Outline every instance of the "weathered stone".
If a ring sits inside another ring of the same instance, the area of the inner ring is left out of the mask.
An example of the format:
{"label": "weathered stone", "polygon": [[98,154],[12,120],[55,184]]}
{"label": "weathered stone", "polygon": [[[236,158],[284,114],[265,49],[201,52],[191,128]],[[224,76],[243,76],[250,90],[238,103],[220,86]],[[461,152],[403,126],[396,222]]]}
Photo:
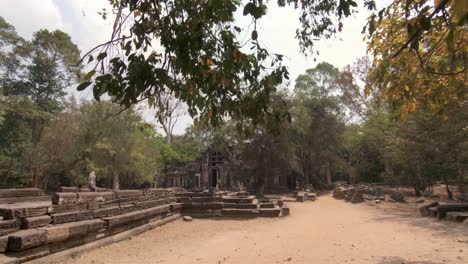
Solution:
{"label": "weathered stone", "polygon": [[270,202],[266,202],[264,203],[260,203],[260,208],[273,208],[275,207],[274,203]]}
{"label": "weathered stone", "polygon": [[279,200],[276,202],[279,207],[282,207],[284,205],[284,201],[283,200]]}
{"label": "weathered stone", "polygon": [[2,253],[6,252],[8,245],[8,236],[0,236],[0,253]]}
{"label": "weathered stone", "polygon": [[419,204],[419,203],[423,203],[426,201],[424,199],[420,198],[421,199],[417,199],[415,202]]}
{"label": "weathered stone", "polygon": [[48,210],[49,203],[45,202],[30,202],[32,203],[22,204],[16,204],[8,205],[4,208],[0,208],[0,215],[1,215],[6,219],[17,219],[27,217],[37,216],[46,214]]}
{"label": "weathered stone", "polygon": [[114,207],[110,207],[98,209],[93,211],[93,217],[96,218],[100,218],[112,216],[118,215],[121,213],[120,208],[119,206],[112,206]]}
{"label": "weathered stone", "polygon": [[182,205],[183,209],[190,208],[210,209],[222,209],[224,204],[221,202],[214,202],[212,203],[183,203]]}
{"label": "weathered stone", "polygon": [[257,209],[258,207],[258,205],[253,203],[224,203],[224,208],[229,208],[246,209]]}
{"label": "weathered stone", "polygon": [[37,227],[46,226],[52,221],[51,217],[47,215],[43,215],[43,216],[30,217],[21,219],[21,228],[24,229],[28,229]]}
{"label": "weathered stone", "polygon": [[144,192],[148,194],[153,196],[154,195],[158,196],[167,194],[169,191],[165,189],[161,188],[149,188],[151,189],[146,189]]}
{"label": "weathered stone", "polygon": [[143,209],[148,208],[154,207],[175,202],[176,199],[174,198],[164,198],[166,199],[151,200],[140,202],[135,203],[135,206],[140,209],[143,208]]}
{"label": "weathered stone", "polygon": [[464,219],[463,225],[467,227],[468,227],[468,219],[466,219],[465,221]]}
{"label": "weathered stone", "polygon": [[394,191],[390,193],[390,198],[397,202],[405,202],[405,200],[404,196],[401,192],[395,191]]}
{"label": "weathered stone", "polygon": [[223,202],[228,203],[251,203],[253,202],[253,198],[245,198],[229,197],[223,197],[222,200]]}
{"label": "weathered stone", "polygon": [[56,213],[60,213],[74,211],[86,210],[88,206],[89,205],[85,202],[78,202],[80,203],[72,204],[67,204],[57,205],[53,205],[48,208],[48,213],[51,214]]}
{"label": "weathered stone", "polygon": [[0,189],[0,198],[18,197],[31,196],[42,196],[43,194],[42,190],[37,188],[20,188],[18,189]]}
{"label": "weathered stone", "polygon": [[441,219],[445,217],[447,212],[463,212],[468,211],[468,203],[464,203],[466,204],[456,204],[440,205],[436,207],[437,215],[438,219]]}
{"label": "weathered stone", "polygon": [[163,205],[158,207],[157,207],[128,213],[117,216],[103,218],[108,228],[112,228],[118,226],[124,225],[129,223],[136,222],[165,213],[168,213],[170,209],[170,205]]}
{"label": "weathered stone", "polygon": [[170,205],[170,211],[173,212],[177,211],[177,212],[182,210],[183,206],[181,203],[173,203],[171,204]]}
{"label": "weathered stone", "polygon": [[95,210],[100,208],[100,202],[98,201],[90,201],[88,202],[87,203],[87,210]]}
{"label": "weathered stone", "polygon": [[66,192],[64,193],[73,192],[79,192],[79,188],[77,187],[71,187],[63,186],[59,186],[58,188],[58,192]]}
{"label": "weathered stone", "polygon": [[117,190],[119,191],[115,191],[116,197],[120,199],[121,198],[135,197],[139,197],[143,195],[143,191],[139,190]]}
{"label": "weathered stone", "polygon": [[259,213],[259,211],[258,210],[242,209],[222,209],[222,215],[228,217],[234,217],[247,218],[251,218],[258,217]]}
{"label": "weathered stone", "polygon": [[52,195],[52,204],[54,205],[73,204],[78,202],[78,194],[76,193],[63,193],[57,192]]}
{"label": "weathered stone", "polygon": [[468,212],[447,212],[446,215],[447,220],[455,221],[458,222],[462,222],[466,219],[468,219]]}
{"label": "weathered stone", "polygon": [[277,208],[262,208],[260,209],[259,210],[259,217],[278,217],[280,215],[281,209]]}
{"label": "weathered stone", "polygon": [[99,204],[100,208],[104,208],[109,207],[119,206],[119,199],[114,199],[112,200],[103,201],[99,202]]}
{"label": "weathered stone", "polygon": [[359,203],[364,202],[364,198],[363,196],[364,194],[364,190],[360,189],[356,189],[354,192],[352,197],[351,200],[352,203]]}
{"label": "weathered stone", "polygon": [[88,201],[102,201],[113,200],[117,198],[115,193],[113,192],[86,192],[82,193],[78,193],[78,198],[79,200]]}
{"label": "weathered stone", "polygon": [[189,202],[196,203],[201,203],[218,202],[222,202],[223,200],[223,198],[219,196],[215,196],[211,197],[181,197],[178,199],[177,200],[183,203],[191,203]]}
{"label": "weathered stone", "polygon": [[183,216],[183,220],[189,222],[193,221],[193,218],[189,216]]}
{"label": "weathered stone", "polygon": [[121,198],[117,199],[119,200],[119,205],[134,204],[138,202],[139,202],[139,197],[124,197],[126,198]]}
{"label": "weathered stone", "polygon": [[16,219],[12,220],[6,220],[0,221],[0,236],[1,236],[18,231],[19,229],[20,231],[20,220]]}
{"label": "weathered stone", "polygon": [[282,207],[281,208],[281,215],[283,216],[287,216],[290,214],[290,210],[289,207],[285,206],[284,206]]}
{"label": "weathered stone", "polygon": [[207,197],[220,196],[216,194],[215,193],[205,192],[180,192],[178,193],[174,193],[175,197]]}
{"label": "weathered stone", "polygon": [[47,236],[45,230],[33,229],[27,229],[29,230],[24,230],[13,233],[8,236],[8,250],[17,252],[32,248],[36,248],[47,243]]}
{"label": "weathered stone", "polygon": [[96,219],[94,220],[88,220],[62,224],[56,225],[41,229],[46,232],[47,240],[48,243],[58,242],[59,241],[63,241],[75,237],[85,235],[88,233],[97,231],[104,228],[104,221]]}
{"label": "weathered stone", "polygon": [[124,214],[135,211],[136,209],[135,205],[133,204],[127,204],[123,205],[120,205],[121,214]]}
{"label": "weathered stone", "polygon": [[334,189],[333,197],[336,199],[344,199],[345,197],[345,193],[344,188],[340,187],[338,187]]}
{"label": "weathered stone", "polygon": [[51,216],[54,224],[58,224],[70,222],[79,221],[91,219],[93,218],[93,212],[91,211],[72,211],[74,212],[69,212],[53,214]]}
{"label": "weathered stone", "polygon": [[188,215],[194,218],[202,218],[215,217],[219,217],[223,216],[222,211],[222,209],[211,209],[193,208],[186,208],[185,210],[184,208],[182,212],[184,215]]}
{"label": "weathered stone", "polygon": [[10,204],[15,203],[34,202],[43,202],[45,201],[50,202],[51,199],[50,196],[44,195],[40,196],[28,196],[16,197],[0,198],[0,204]]}

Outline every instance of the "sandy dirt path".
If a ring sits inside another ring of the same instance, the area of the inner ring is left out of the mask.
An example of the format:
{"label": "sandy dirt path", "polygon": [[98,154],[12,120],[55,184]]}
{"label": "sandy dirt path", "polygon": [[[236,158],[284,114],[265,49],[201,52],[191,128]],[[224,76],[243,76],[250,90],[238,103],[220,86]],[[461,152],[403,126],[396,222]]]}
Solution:
{"label": "sandy dirt path", "polygon": [[196,219],[192,222],[177,221],[144,233],[131,239],[89,252],[71,259],[66,263],[179,263],[255,263],[276,263],[339,264],[344,263],[371,264],[430,264],[449,263],[464,264],[468,263],[468,228],[429,218],[402,216],[387,209],[380,209],[364,204],[351,204],[336,200],[328,196],[321,196],[316,202],[288,203],[292,213],[289,217],[273,219],[233,220],[200,220]]}

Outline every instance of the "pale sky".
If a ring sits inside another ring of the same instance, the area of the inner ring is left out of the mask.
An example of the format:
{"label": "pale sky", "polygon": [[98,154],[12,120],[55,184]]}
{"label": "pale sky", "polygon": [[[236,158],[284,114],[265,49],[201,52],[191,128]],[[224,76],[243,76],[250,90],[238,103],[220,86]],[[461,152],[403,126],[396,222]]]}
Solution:
{"label": "pale sky", "polygon": [[[15,26],[17,33],[27,39],[30,39],[35,31],[45,28],[51,30],[59,29],[69,34],[80,49],[83,54],[93,47],[108,40],[110,36],[113,20],[103,20],[97,13],[103,8],[108,7],[108,0],[0,0],[0,16],[4,17],[6,21]],[[280,8],[276,6],[276,1],[272,1],[268,7],[267,16],[263,17],[259,25],[259,39],[263,45],[267,47],[269,51],[285,55],[285,63],[288,67],[290,74],[290,90],[294,85],[294,81],[298,75],[315,66],[317,62],[326,61],[340,68],[351,63],[358,58],[366,55],[366,47],[361,31],[366,22],[367,15],[365,11],[344,20],[344,29],[335,39],[318,41],[316,45],[320,53],[316,62],[300,53],[298,42],[295,38],[295,31],[299,27],[298,14],[293,8]],[[181,134],[192,121],[189,116],[181,118],[175,129],[175,134]],[[89,98],[92,93],[89,89],[77,95],[82,99]],[[144,113],[145,119],[155,122],[150,113]],[[241,23],[247,19],[238,14]]]}

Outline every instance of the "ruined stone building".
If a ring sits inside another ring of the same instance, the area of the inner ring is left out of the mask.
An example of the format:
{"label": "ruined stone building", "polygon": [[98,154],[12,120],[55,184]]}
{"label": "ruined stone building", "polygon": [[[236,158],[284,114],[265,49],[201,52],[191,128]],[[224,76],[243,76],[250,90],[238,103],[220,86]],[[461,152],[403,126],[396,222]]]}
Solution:
{"label": "ruined stone building", "polygon": [[[233,147],[229,147],[223,150],[217,150],[210,148],[201,155],[196,161],[182,162],[178,162],[174,165],[165,169],[163,178],[160,186],[165,187],[202,188],[213,187],[226,190],[233,189],[255,189],[255,161],[250,161],[242,160],[239,151]],[[272,173],[266,177],[265,190],[277,192],[287,191],[296,187],[296,178],[283,168],[272,168]]]}

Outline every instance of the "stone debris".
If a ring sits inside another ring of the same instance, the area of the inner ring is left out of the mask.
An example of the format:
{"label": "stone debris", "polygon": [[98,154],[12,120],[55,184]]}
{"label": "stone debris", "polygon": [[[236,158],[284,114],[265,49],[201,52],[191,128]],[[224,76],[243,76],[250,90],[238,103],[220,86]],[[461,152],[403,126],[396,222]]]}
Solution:
{"label": "stone debris", "polygon": [[189,222],[193,221],[193,218],[189,216],[183,216],[183,220]]}
{"label": "stone debris", "polygon": [[396,202],[405,202],[405,200],[404,195],[400,192],[396,191],[392,191],[390,194],[390,198],[394,200]]}

